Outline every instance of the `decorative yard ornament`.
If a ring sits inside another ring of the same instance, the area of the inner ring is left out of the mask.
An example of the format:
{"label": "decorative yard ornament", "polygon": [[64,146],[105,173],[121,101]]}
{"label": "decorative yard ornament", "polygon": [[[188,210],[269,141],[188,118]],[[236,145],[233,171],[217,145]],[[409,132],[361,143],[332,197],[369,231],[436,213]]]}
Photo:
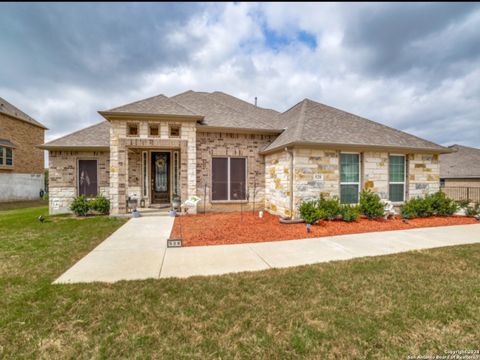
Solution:
{"label": "decorative yard ornament", "polygon": [[310,233],[311,231],[311,225],[312,224],[308,223],[306,225],[307,232]]}
{"label": "decorative yard ornament", "polygon": [[42,223],[46,220],[45,219],[43,215],[39,215],[37,219]]}

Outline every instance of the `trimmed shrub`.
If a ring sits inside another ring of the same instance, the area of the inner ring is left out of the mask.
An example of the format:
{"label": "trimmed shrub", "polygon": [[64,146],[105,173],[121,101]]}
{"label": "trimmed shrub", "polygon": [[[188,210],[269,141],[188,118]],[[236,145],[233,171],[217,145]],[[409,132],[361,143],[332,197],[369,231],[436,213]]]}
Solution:
{"label": "trimmed shrub", "polygon": [[381,200],[381,197],[369,190],[363,190],[360,194],[360,210],[367,218],[372,219],[381,218],[384,214],[384,205]]}
{"label": "trimmed shrub", "polygon": [[328,199],[322,194],[318,200],[317,207],[320,213],[322,219],[332,220],[338,217],[341,213],[341,206],[338,197],[333,197]]}
{"label": "trimmed shrub", "polygon": [[320,211],[317,207],[317,201],[306,201],[301,204],[299,208],[300,215],[303,220],[308,224],[312,224],[319,220],[321,217]]}
{"label": "trimmed shrub", "polygon": [[472,205],[467,205],[465,208],[465,212],[466,216],[468,216],[472,217],[478,215],[480,215],[480,203],[476,203]]}
{"label": "trimmed shrub", "polygon": [[77,216],[86,216],[88,212],[90,209],[90,204],[89,202],[84,195],[80,195],[80,196],[75,197],[71,205],[70,206],[70,210],[74,212]]}
{"label": "trimmed shrub", "polygon": [[350,222],[356,221],[358,218],[360,214],[360,210],[358,206],[354,205],[352,205],[344,204],[343,206],[342,204],[340,210],[343,221]]}
{"label": "trimmed shrub", "polygon": [[90,205],[90,209],[95,211],[101,214],[108,214],[110,209],[110,203],[109,199],[102,195],[97,195],[95,199],[90,200],[89,205]]}
{"label": "trimmed shrub", "polygon": [[425,198],[425,201],[428,202],[430,208],[434,215],[443,216],[451,216],[457,211],[459,207],[457,203],[453,200],[447,197],[444,193],[439,191],[431,195],[427,195]]}

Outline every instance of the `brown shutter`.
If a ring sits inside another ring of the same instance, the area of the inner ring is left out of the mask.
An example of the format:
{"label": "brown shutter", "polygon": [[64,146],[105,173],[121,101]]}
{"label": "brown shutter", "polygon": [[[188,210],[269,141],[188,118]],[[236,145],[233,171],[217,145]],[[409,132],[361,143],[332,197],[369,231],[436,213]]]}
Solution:
{"label": "brown shutter", "polygon": [[246,163],[246,158],[230,158],[230,200],[245,200],[246,198]]}
{"label": "brown shutter", "polygon": [[97,179],[97,160],[78,160],[78,195],[84,195],[88,197],[93,197],[97,195],[98,186]]}
{"label": "brown shutter", "polygon": [[228,200],[228,158],[212,158],[212,200]]}

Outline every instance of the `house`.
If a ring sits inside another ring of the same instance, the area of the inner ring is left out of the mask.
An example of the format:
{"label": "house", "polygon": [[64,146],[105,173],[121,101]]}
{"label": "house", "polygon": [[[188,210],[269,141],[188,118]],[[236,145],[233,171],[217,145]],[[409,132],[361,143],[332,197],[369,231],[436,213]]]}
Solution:
{"label": "house", "polygon": [[470,200],[476,202],[480,202],[480,149],[458,145],[456,144],[449,147],[453,152],[440,155],[440,181],[443,191],[449,196],[456,200]]}
{"label": "house", "polygon": [[451,152],[447,148],[372,121],[308,99],[302,101],[283,113],[259,107],[224,93],[188,91],[171,97],[160,95],[108,110],[98,112],[107,120],[45,144],[41,148],[49,150],[50,182],[50,213],[67,212],[72,199],[79,194],[93,196],[100,193],[111,198],[111,214],[123,214],[127,212],[127,198],[134,197],[141,199],[145,207],[169,205],[175,194],[183,200],[197,194],[202,200],[198,205],[201,210],[232,210],[252,208],[265,209],[271,213],[285,216],[296,215],[299,204],[306,199],[317,197],[322,193],[331,196],[339,196],[343,203],[357,203],[361,188],[369,188],[384,198],[400,203],[409,198],[434,192],[439,189],[439,154]]}
{"label": "house", "polygon": [[46,127],[4,99],[0,97],[0,202],[38,199],[40,196],[40,191],[44,189],[44,151],[36,147],[44,143],[44,135]]}

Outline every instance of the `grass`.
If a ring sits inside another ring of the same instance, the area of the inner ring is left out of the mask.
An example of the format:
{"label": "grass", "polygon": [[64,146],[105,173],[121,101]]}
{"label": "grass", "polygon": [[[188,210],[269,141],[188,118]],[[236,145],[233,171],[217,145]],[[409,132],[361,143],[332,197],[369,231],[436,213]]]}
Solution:
{"label": "grass", "polygon": [[17,201],[13,202],[0,202],[0,211],[5,211],[9,210],[27,208],[48,206],[48,200],[39,199],[37,200]]}
{"label": "grass", "polygon": [[174,279],[122,282],[114,284],[56,285],[51,282],[118,227],[123,221],[104,217],[94,217],[80,220],[66,217],[50,217],[42,224],[35,220],[38,215],[46,213],[46,207],[0,212],[0,358],[227,358],[277,358],[404,358],[409,355],[444,354],[445,350],[478,348],[480,313],[478,306],[480,299],[480,244],[461,246],[380,257],[351,260],[287,269],[204,278]]}

